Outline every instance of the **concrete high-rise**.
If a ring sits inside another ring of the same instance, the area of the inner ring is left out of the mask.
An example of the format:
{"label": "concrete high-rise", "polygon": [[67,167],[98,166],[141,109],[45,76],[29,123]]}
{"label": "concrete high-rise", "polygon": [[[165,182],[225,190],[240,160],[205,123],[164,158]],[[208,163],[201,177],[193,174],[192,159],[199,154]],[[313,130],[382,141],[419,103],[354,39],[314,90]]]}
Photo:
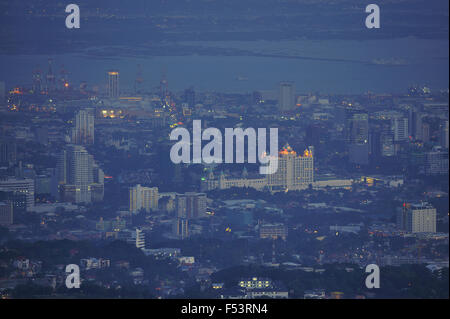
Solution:
{"label": "concrete high-rise", "polygon": [[279,152],[278,163],[278,170],[273,174],[267,174],[267,186],[272,190],[296,190],[306,188],[314,182],[314,163],[313,146],[303,152],[303,155],[298,155],[288,144]]}
{"label": "concrete high-rise", "polygon": [[77,112],[75,118],[75,124],[72,130],[72,143],[77,144],[86,145],[90,144],[94,144],[94,109],[82,109]]}
{"label": "concrete high-rise", "polygon": [[369,145],[369,132],[368,113],[362,110],[347,110],[346,117],[346,136],[349,155],[349,161],[354,164],[361,165],[368,165]]}
{"label": "concrete high-rise", "polygon": [[176,218],[173,225],[173,234],[182,240],[188,238],[189,236],[189,220],[185,218]]}
{"label": "concrete high-rise", "polygon": [[449,149],[449,120],[445,120],[441,123],[440,130],[440,146],[445,149]]}
{"label": "concrete high-rise", "polygon": [[202,193],[193,193],[189,192],[184,194],[177,194],[175,200],[175,205],[176,209],[177,217],[190,219],[195,218],[200,218],[205,216],[207,206],[206,201],[206,194]]}
{"label": "concrete high-rise", "polygon": [[279,111],[282,112],[289,111],[295,108],[295,90],[294,83],[285,81],[286,82],[280,82],[279,87]]}
{"label": "concrete high-rise", "polygon": [[399,229],[407,231],[413,233],[436,233],[436,209],[430,204],[426,202],[422,202],[420,203],[416,203],[410,204],[405,202],[402,209],[398,214],[397,219],[397,225]]}
{"label": "concrete high-rise", "polygon": [[114,70],[110,71],[108,71],[108,97],[111,98],[118,98],[119,96],[119,72]]}
{"label": "concrete high-rise", "polygon": [[158,204],[159,198],[158,187],[149,188],[151,187],[144,187],[139,184],[129,189],[129,211],[133,213],[137,213],[138,211],[143,210],[147,212],[154,211],[158,210]]}
{"label": "concrete high-rise", "polygon": [[11,202],[4,202],[0,201],[0,225],[4,226],[8,226],[13,224],[13,207]]}
{"label": "concrete high-rise", "polygon": [[15,141],[9,138],[0,138],[0,164],[3,165],[12,165],[16,163],[17,151],[17,145]]}
{"label": "concrete high-rise", "polygon": [[137,228],[136,227],[135,234],[135,244],[136,248],[141,249],[145,249],[145,235],[143,231],[141,229]]}
{"label": "concrete high-rise", "polygon": [[406,141],[409,139],[408,118],[404,117],[396,117],[392,119],[391,124],[395,142],[401,142]]}
{"label": "concrete high-rise", "polygon": [[0,107],[4,105],[6,105],[6,89],[5,82],[1,81],[0,82]]}
{"label": "concrete high-rise", "polygon": [[79,203],[89,203],[103,200],[104,180],[104,176],[103,172],[95,162],[93,156],[89,154],[83,146],[77,145],[69,145],[62,152],[58,158],[57,167],[58,179],[61,197],[63,201]]}
{"label": "concrete high-rise", "polygon": [[[7,198],[12,201],[24,201],[23,205],[27,211],[33,210],[34,204],[34,179],[17,178],[9,177],[0,180],[0,192],[4,192],[7,193]],[[23,200],[18,198],[22,198],[23,196]],[[16,204],[21,206],[21,204]]]}

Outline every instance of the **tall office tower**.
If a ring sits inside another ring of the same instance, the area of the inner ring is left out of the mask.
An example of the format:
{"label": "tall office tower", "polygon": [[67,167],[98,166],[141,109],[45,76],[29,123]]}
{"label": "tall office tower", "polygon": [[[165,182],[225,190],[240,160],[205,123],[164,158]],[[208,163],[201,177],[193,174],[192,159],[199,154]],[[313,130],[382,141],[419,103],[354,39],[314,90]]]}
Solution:
{"label": "tall office tower", "polygon": [[[104,175],[102,170],[98,166],[91,155],[86,150],[83,146],[75,145],[68,145],[58,158],[57,164],[58,180],[60,187],[62,201],[80,203],[89,203],[103,200],[103,192],[104,186],[103,179]],[[95,189],[95,196],[93,196],[93,192]]]}
{"label": "tall office tower", "polygon": [[151,187],[143,187],[139,184],[129,189],[129,211],[135,213],[142,209],[146,212],[154,211],[158,210],[159,195],[157,187],[149,188]]}
{"label": "tall office tower", "polygon": [[[30,179],[20,178],[16,178],[8,177],[0,180],[0,192],[4,192],[7,200],[14,201],[13,206],[25,206],[26,211],[31,211],[34,207],[34,180]],[[20,202],[24,201],[24,205],[20,204]]]}
{"label": "tall office tower", "polygon": [[78,203],[82,202],[87,203],[91,203],[91,197],[90,186],[93,182],[93,173],[92,158],[89,154],[84,147],[78,146],[69,146],[67,153],[67,161],[66,165],[67,169],[67,185],[75,185],[75,202]]}
{"label": "tall office tower", "polygon": [[1,81],[0,82],[0,107],[6,105],[6,89],[5,82]]}
{"label": "tall office tower", "polygon": [[205,216],[207,207],[206,200],[207,198],[205,193],[197,193],[190,192],[183,194],[176,194],[175,203],[177,217],[182,218],[191,219],[196,218],[200,218]]}
{"label": "tall office tower", "polygon": [[17,160],[17,145],[15,141],[10,138],[0,138],[0,164],[9,166],[15,164]]}
{"label": "tall office tower", "polygon": [[47,90],[50,91],[55,89],[56,87],[56,78],[54,74],[53,75],[52,64],[52,59],[49,59],[48,62],[48,71],[46,76],[46,80]]}
{"label": "tall office tower", "polygon": [[42,89],[42,73],[40,69],[38,68],[37,68],[33,70],[32,76],[32,80],[33,84],[32,85],[32,89],[35,94],[37,94],[41,93]]}
{"label": "tall office tower", "polygon": [[449,149],[449,120],[445,120],[441,123],[440,128],[440,146],[445,149]]}
{"label": "tall office tower", "polygon": [[75,116],[75,125],[72,130],[72,143],[77,144],[86,145],[90,144],[94,144],[94,109],[82,109],[77,112]]}
{"label": "tall office tower", "polygon": [[142,65],[138,63],[137,70],[135,81],[135,93],[141,93],[142,87],[142,83],[143,85],[144,79],[142,73]]}
{"label": "tall office tower", "polygon": [[94,160],[93,167],[93,182],[91,185],[91,198],[92,202],[100,202],[103,200],[104,196],[104,173],[103,171],[95,161]]}
{"label": "tall office tower", "polygon": [[163,70],[160,82],[160,96],[161,100],[163,103],[163,105],[170,105],[166,103],[170,101],[169,96],[168,82],[167,78],[166,71],[164,68]]}
{"label": "tall office tower", "polygon": [[8,226],[13,224],[13,206],[11,202],[4,202],[0,201],[0,225],[4,226]]}
{"label": "tall office tower", "polygon": [[425,142],[430,142],[430,124],[428,123],[423,123],[422,126],[422,141]]}
{"label": "tall office tower", "polygon": [[369,132],[368,113],[364,111],[360,110],[347,110],[346,115],[346,136],[349,154],[349,159],[350,163],[362,165],[368,165],[369,145],[368,141],[369,139]]}
{"label": "tall office tower", "polygon": [[414,139],[418,140],[422,140],[422,122],[423,114],[421,114],[418,110],[414,109],[410,109],[409,112],[408,122],[409,130],[409,135],[413,137]]}
{"label": "tall office tower", "polygon": [[393,134],[390,132],[385,132],[385,131],[380,133],[380,148],[381,156],[384,157],[390,157],[395,155],[394,138]]}
{"label": "tall office tower", "polygon": [[294,83],[292,82],[280,82],[279,87],[279,111],[283,112],[286,111],[292,110],[295,106],[295,90]]}
{"label": "tall office tower", "polygon": [[49,141],[48,135],[48,127],[36,127],[34,131],[34,134],[36,142],[43,145],[47,145]]}
{"label": "tall office tower", "polygon": [[141,229],[137,228],[136,227],[135,234],[135,244],[136,248],[141,249],[145,249],[145,235],[143,231]]}
{"label": "tall office tower", "polygon": [[404,202],[402,210],[398,213],[397,218],[397,225],[399,229],[404,230],[408,232],[415,233],[436,233],[436,209],[430,204],[426,202],[419,203],[415,203],[411,204]]}
{"label": "tall office tower", "polygon": [[314,182],[314,154],[313,147],[310,146],[307,150],[304,151],[303,155],[298,155],[288,144],[279,152],[278,165],[278,169],[275,173],[267,175],[267,185],[273,190],[293,190],[305,188]]}
{"label": "tall office tower", "polygon": [[59,73],[60,75],[59,81],[61,89],[65,90],[69,89],[69,74],[68,70],[65,69],[64,65],[62,65]]}
{"label": "tall office tower", "polygon": [[448,174],[449,166],[449,152],[439,146],[435,146],[433,149],[425,154],[425,175],[443,175]]}
{"label": "tall office tower", "polygon": [[406,141],[409,139],[408,124],[408,118],[404,117],[394,117],[391,121],[391,125],[394,136],[394,141],[397,142],[401,142]]}
{"label": "tall office tower", "polygon": [[185,218],[177,218],[174,223],[173,230],[173,234],[182,240],[188,238],[189,236],[189,220]]}
{"label": "tall office tower", "polygon": [[56,169],[56,177],[58,188],[59,190],[59,185],[61,185],[66,184],[67,180],[67,175],[66,158],[67,152],[64,148],[57,156]]}
{"label": "tall office tower", "polygon": [[119,72],[117,71],[109,71],[108,74],[108,97],[111,98],[118,98],[119,96]]}

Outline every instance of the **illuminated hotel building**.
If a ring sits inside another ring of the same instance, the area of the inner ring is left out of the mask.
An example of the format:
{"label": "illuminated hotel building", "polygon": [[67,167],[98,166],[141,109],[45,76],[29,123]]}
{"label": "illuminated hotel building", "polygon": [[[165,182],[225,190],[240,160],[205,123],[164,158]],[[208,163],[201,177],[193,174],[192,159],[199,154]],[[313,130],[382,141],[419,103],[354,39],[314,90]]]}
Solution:
{"label": "illuminated hotel building", "polygon": [[204,190],[223,189],[227,189],[233,187],[247,187],[262,190],[266,189],[274,192],[281,191],[298,190],[307,189],[309,185],[314,184],[314,152],[312,146],[305,150],[302,155],[298,155],[288,144],[279,152],[278,161],[278,170],[273,174],[262,175],[258,178],[248,178],[244,172],[241,177],[234,178],[225,176],[222,172],[217,179],[211,171],[202,186]]}
{"label": "illuminated hotel building", "polygon": [[158,204],[159,198],[158,187],[149,188],[151,187],[143,187],[139,184],[129,189],[129,211],[135,213],[143,209],[144,211],[148,212],[158,210]]}
{"label": "illuminated hotel building", "polygon": [[108,74],[108,97],[111,98],[118,98],[119,96],[119,72],[117,71],[109,71]]}
{"label": "illuminated hotel building", "polygon": [[278,165],[278,170],[273,174],[267,174],[267,183],[271,190],[295,190],[304,189],[314,182],[314,171],[313,148],[306,149],[302,155],[298,155],[288,144],[279,152]]}

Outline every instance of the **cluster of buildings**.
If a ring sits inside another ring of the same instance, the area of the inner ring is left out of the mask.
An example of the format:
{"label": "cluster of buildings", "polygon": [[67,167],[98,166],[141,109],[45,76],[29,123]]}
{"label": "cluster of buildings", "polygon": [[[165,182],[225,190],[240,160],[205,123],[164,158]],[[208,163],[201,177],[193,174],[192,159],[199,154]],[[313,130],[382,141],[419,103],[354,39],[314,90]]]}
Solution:
{"label": "cluster of buildings", "polygon": [[[17,112],[29,122],[15,126],[14,119],[0,130],[0,225],[9,227],[14,235],[29,240],[55,239],[88,240],[96,244],[116,240],[124,241],[151,258],[179,263],[178,271],[202,284],[229,261],[235,265],[260,265],[277,269],[298,269],[317,274],[325,271],[313,265],[329,263],[353,263],[359,266],[369,262],[378,262],[382,265],[398,265],[409,263],[445,264],[449,256],[440,250],[440,244],[448,242],[448,234],[440,233],[448,221],[438,201],[448,196],[443,180],[448,172],[448,112],[442,109],[442,96],[387,95],[323,96],[312,94],[298,95],[292,82],[280,82],[276,92],[256,92],[245,94],[200,93],[191,88],[177,94],[170,91],[164,76],[157,93],[136,92],[132,97],[124,94],[119,85],[119,70],[107,71],[107,85],[104,97],[84,88],[84,98],[71,100],[62,92],[51,105],[37,107],[16,102],[51,95],[55,91],[29,94],[20,89],[11,92],[6,113]],[[282,147],[277,154],[278,170],[272,174],[255,174],[250,162],[238,167],[201,163],[174,164],[169,157],[171,145],[167,138],[172,128],[189,126],[194,119],[201,119],[204,127],[278,127]],[[222,283],[213,283],[212,288],[222,298],[288,298],[291,294],[284,285],[267,278],[255,277],[240,279],[234,290],[227,291]],[[83,271],[97,270],[109,271],[114,261],[107,258],[84,258],[80,261]],[[426,258],[417,258],[417,242],[407,247],[393,248],[395,241],[406,238],[427,242]],[[126,265],[135,285],[148,285],[142,265]],[[213,240],[219,245],[232,247],[224,258],[224,251],[190,246],[202,240]],[[25,219],[24,225],[17,225],[16,212],[33,214],[39,221],[38,226]],[[305,291],[304,298],[325,298],[331,296],[320,290]],[[148,248],[169,241],[179,243],[181,248]],[[173,282],[166,278],[158,288],[175,291]],[[353,247],[343,247],[348,238],[356,238]],[[182,256],[185,249],[194,252],[191,257]],[[32,234],[31,227],[39,227],[39,232]],[[36,80],[36,91],[41,91]]]}
{"label": "cluster of buildings", "polygon": [[314,183],[314,155],[313,147],[306,149],[302,154],[298,155],[288,144],[279,152],[278,163],[278,170],[273,174],[261,175],[257,177],[250,177],[245,169],[240,177],[225,176],[222,172],[217,178],[212,171],[208,175],[203,184],[203,188],[207,191],[217,189],[226,189],[234,187],[248,187],[260,190],[266,190],[274,192],[292,190],[292,191],[305,189]]}

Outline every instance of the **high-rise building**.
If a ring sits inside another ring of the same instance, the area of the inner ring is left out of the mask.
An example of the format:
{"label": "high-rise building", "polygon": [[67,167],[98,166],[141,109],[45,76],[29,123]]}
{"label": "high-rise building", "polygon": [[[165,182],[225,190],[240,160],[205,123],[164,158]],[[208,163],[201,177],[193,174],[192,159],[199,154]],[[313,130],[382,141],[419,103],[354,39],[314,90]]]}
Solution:
{"label": "high-rise building", "polygon": [[430,124],[428,123],[423,123],[422,126],[422,138],[421,140],[426,143],[429,142],[430,142]]}
{"label": "high-rise building", "polygon": [[447,150],[443,149],[439,146],[435,146],[433,149],[425,154],[425,175],[441,175],[448,174],[449,164],[449,154]]}
{"label": "high-rise building", "polygon": [[394,117],[391,122],[394,139],[395,142],[401,142],[406,141],[409,139],[408,124],[408,118],[404,117]]}
{"label": "high-rise building", "polygon": [[136,248],[141,249],[145,249],[145,235],[143,231],[141,229],[137,228],[136,227],[135,234],[135,244]]}
{"label": "high-rise building", "polygon": [[95,162],[93,156],[89,154],[83,146],[77,145],[68,145],[58,157],[57,166],[58,181],[60,185],[60,189],[61,197],[63,201],[79,203],[89,203],[103,200],[104,180],[104,176],[103,172]]}
{"label": "high-rise building", "polygon": [[4,202],[0,201],[0,225],[4,226],[8,226],[13,224],[13,207],[11,202]]}
{"label": "high-rise building", "polygon": [[136,213],[143,209],[146,212],[154,211],[158,210],[158,204],[159,198],[158,187],[144,187],[139,184],[129,189],[129,212]]}
{"label": "high-rise building", "polygon": [[190,192],[183,194],[176,194],[175,203],[177,217],[190,219],[204,217],[206,212],[206,194],[202,193],[195,193]]}
{"label": "high-rise building", "polygon": [[82,109],[77,112],[75,118],[75,125],[72,130],[72,143],[77,144],[85,145],[90,144],[94,144],[94,109]]}
{"label": "high-rise building", "polygon": [[412,137],[416,140],[422,140],[422,124],[423,114],[418,111],[418,110],[414,109],[410,109],[408,118],[409,134]]}
{"label": "high-rise building", "polygon": [[261,224],[259,227],[259,235],[261,239],[276,239],[280,238],[284,240],[286,240],[288,234],[288,230],[286,226],[284,224],[278,223],[276,224]]}
{"label": "high-rise building", "polygon": [[299,155],[287,144],[279,153],[278,164],[278,168],[276,172],[272,174],[267,174],[267,184],[271,190],[296,190],[308,187],[308,186],[314,182],[314,156],[312,147],[304,151],[303,155]]}
{"label": "high-rise building", "polygon": [[416,203],[410,204],[404,202],[402,210],[398,213],[397,220],[397,225],[399,229],[407,231],[413,233],[436,233],[436,209],[430,204],[426,202],[422,202],[420,203]]}
{"label": "high-rise building", "polygon": [[52,63],[53,63],[52,59],[49,59],[48,62],[48,70],[46,76],[46,82],[47,90],[50,91],[51,91],[56,89],[56,78],[53,72],[52,67]]}
{"label": "high-rise building", "polygon": [[6,104],[6,89],[5,82],[1,81],[0,82],[0,107]]}
{"label": "high-rise building", "polygon": [[12,165],[16,163],[17,149],[17,145],[15,141],[11,139],[4,138],[0,138],[0,164],[3,165],[8,165],[8,166]]}
{"label": "high-rise building", "polygon": [[182,240],[188,238],[189,236],[189,220],[185,218],[177,218],[176,220],[175,218],[173,229],[173,234]]}
{"label": "high-rise building", "polygon": [[279,87],[279,111],[283,112],[292,110],[295,106],[295,90],[294,83],[285,81],[286,82],[280,82]]}
{"label": "high-rise building", "polygon": [[440,146],[445,149],[449,149],[449,120],[445,120],[441,123],[440,130]]}
{"label": "high-rise building", "polygon": [[423,123],[423,117],[424,117],[422,113],[417,113],[415,117],[415,122],[414,129],[415,127],[414,134],[415,134],[414,136],[416,140],[422,140],[423,136],[422,137],[423,131],[423,127],[422,129]]}
{"label": "high-rise building", "polygon": [[395,155],[394,135],[391,130],[383,129],[382,130],[376,131],[371,132],[371,138],[370,142],[371,148],[371,154],[374,158],[387,157],[391,157]]}
{"label": "high-rise building", "polygon": [[34,180],[30,179],[9,177],[0,180],[0,192],[6,193],[6,199],[17,203],[15,204],[13,203],[14,206],[24,206],[20,203],[24,201],[26,211],[32,210],[34,206],[34,194],[35,196],[34,187]]}
{"label": "high-rise building", "polygon": [[346,136],[348,148],[349,155],[349,159],[350,163],[361,165],[368,165],[369,145],[369,132],[368,113],[364,111],[360,110],[347,110],[346,115]]}
{"label": "high-rise building", "polygon": [[114,70],[108,72],[108,97],[111,98],[118,98],[119,96],[119,72]]}

